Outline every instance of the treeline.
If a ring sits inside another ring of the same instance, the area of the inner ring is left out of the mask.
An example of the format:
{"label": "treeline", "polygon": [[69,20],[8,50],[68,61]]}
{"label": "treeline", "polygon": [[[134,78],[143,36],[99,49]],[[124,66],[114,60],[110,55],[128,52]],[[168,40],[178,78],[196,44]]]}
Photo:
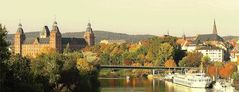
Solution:
{"label": "treeline", "polygon": [[[239,78],[237,73],[236,75],[236,71],[237,69],[236,67],[237,63],[232,63],[229,61],[225,62],[227,63],[219,62],[210,62],[210,57],[206,56],[205,55],[204,57],[202,53],[196,51],[192,52],[188,52],[181,50],[181,49],[180,45],[176,43],[177,39],[176,37],[168,36],[164,37],[155,37],[136,43],[114,44],[98,44],[92,47],[88,47],[84,48],[84,51],[91,51],[95,53],[97,53],[97,55],[100,59],[100,64],[105,65],[118,65],[139,66],[155,66],[176,67],[176,66],[183,67],[197,67],[201,68],[207,73],[212,76],[212,77],[217,75],[215,75],[216,72],[214,67],[220,63],[220,67],[218,66],[217,74],[219,74],[216,76],[223,78],[228,78],[234,76],[234,79]],[[134,70],[130,71],[126,71],[130,73],[127,74],[133,74],[137,76],[146,75],[152,73],[150,71],[140,70]],[[126,72],[124,71],[119,71],[119,74]],[[105,72],[104,75],[106,75]]]}
{"label": "treeline", "polygon": [[3,92],[96,92],[100,91],[99,88],[100,83],[97,78],[98,77],[99,69],[97,69],[98,63],[98,58],[92,53],[72,52],[70,53],[66,52],[62,53],[52,52],[48,52],[48,54],[44,54],[40,55],[35,58],[31,58],[23,57],[19,55],[11,55],[7,47],[10,45],[6,41],[6,37],[7,33],[5,28],[0,27],[0,91]]}
{"label": "treeline", "polygon": [[176,44],[176,42],[177,38],[175,37],[167,36],[169,37],[154,37],[147,40],[142,41],[139,43],[134,43],[116,44],[98,44],[92,47],[88,47],[84,48],[84,51],[91,51],[97,54],[100,59],[100,64],[113,65],[131,65],[135,63],[139,63],[140,65],[149,64],[149,63],[155,66],[164,66],[165,62],[168,60],[172,60],[177,64],[186,54],[183,50],[182,52],[180,45]]}

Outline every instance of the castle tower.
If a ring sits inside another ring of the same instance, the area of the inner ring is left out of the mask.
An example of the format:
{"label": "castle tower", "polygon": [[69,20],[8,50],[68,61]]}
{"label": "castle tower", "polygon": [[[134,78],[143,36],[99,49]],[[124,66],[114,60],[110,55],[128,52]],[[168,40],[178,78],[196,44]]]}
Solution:
{"label": "castle tower", "polygon": [[50,32],[48,26],[44,26],[40,33],[40,38],[45,38],[50,36]]}
{"label": "castle tower", "polygon": [[89,22],[86,29],[86,32],[84,34],[84,38],[88,45],[89,46],[93,46],[95,43],[95,37],[93,31],[91,27],[91,25]]}
{"label": "castle tower", "polygon": [[215,19],[214,19],[213,32],[213,34],[217,34],[217,31]]}
{"label": "castle tower", "polygon": [[22,44],[25,39],[25,35],[23,29],[22,30],[22,25],[21,22],[18,26],[17,32],[15,33],[14,44],[14,52],[15,54],[19,54],[22,55]]}
{"label": "castle tower", "polygon": [[62,38],[61,34],[57,25],[57,24],[56,20],[53,24],[52,29],[50,33],[50,47],[56,50],[57,51],[62,51]]}

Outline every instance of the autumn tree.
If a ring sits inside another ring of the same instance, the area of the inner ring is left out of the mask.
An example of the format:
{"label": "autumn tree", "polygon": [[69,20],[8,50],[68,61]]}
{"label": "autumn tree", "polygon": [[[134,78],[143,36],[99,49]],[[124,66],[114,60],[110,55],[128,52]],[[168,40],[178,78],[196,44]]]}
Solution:
{"label": "autumn tree", "polygon": [[102,53],[102,55],[101,53],[99,57],[100,59],[100,63],[104,65],[110,65],[111,64],[110,59],[110,55],[107,53]]}
{"label": "autumn tree", "polygon": [[169,68],[174,67],[176,67],[176,64],[174,60],[172,59],[170,59],[166,61],[164,65],[164,66]]}
{"label": "autumn tree", "polygon": [[184,66],[189,67],[199,67],[201,63],[201,59],[203,56],[203,54],[199,52],[189,52],[186,57],[185,57],[179,62],[179,66],[183,66],[186,67]]}
{"label": "autumn tree", "polygon": [[174,54],[174,50],[172,46],[171,45],[167,43],[164,43],[160,45],[157,56],[157,61],[156,59],[155,65],[160,65],[165,64],[163,63],[167,61],[166,60],[170,59]]}
{"label": "autumn tree", "polygon": [[223,78],[227,78],[231,77],[232,73],[236,71],[236,67],[235,63],[231,62],[226,63],[223,67],[223,68],[220,69],[219,72],[220,76]]}

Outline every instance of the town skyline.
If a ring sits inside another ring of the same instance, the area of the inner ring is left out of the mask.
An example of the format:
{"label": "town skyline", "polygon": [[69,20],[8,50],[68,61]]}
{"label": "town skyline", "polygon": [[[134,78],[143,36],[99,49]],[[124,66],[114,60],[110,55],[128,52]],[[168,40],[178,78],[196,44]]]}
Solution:
{"label": "town skyline", "polygon": [[[55,19],[58,23],[59,27],[63,33],[68,32],[80,32],[85,31],[86,25],[90,21],[94,30],[100,30],[112,32],[132,34],[139,34],[162,35],[167,34],[167,32],[174,36],[180,36],[184,33],[189,36],[194,36],[198,34],[208,34],[212,32],[213,26],[213,20],[215,19],[217,24],[218,34],[222,36],[233,35],[237,35],[237,31],[239,31],[239,27],[236,25],[239,24],[239,1],[234,0],[226,1],[217,0],[213,1],[213,2],[209,0],[199,1],[194,0],[190,1],[186,0],[181,1],[171,0],[153,0],[149,2],[145,0],[135,2],[134,0],[130,1],[126,0],[116,1],[103,0],[99,1],[90,0],[86,1],[81,0],[79,1],[74,0],[70,2],[68,1],[59,1],[53,0],[49,1],[43,0],[39,1],[17,0],[4,0],[2,5],[0,7],[4,13],[0,15],[0,23],[6,26],[10,34],[14,34],[17,29],[17,25],[21,22],[23,26],[24,32],[31,32],[40,31],[44,25],[51,27]],[[15,6],[8,9],[3,9],[10,6]],[[67,7],[63,6],[67,3]]]}

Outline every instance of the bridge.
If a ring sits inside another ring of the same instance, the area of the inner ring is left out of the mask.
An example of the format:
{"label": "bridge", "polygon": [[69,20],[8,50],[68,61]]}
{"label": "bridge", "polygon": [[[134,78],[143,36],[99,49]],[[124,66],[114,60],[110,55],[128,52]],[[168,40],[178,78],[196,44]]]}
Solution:
{"label": "bridge", "polygon": [[186,71],[190,69],[196,69],[196,67],[171,67],[157,66],[129,66],[115,65],[100,65],[100,67],[98,68],[103,69],[107,68],[110,69],[151,69],[152,70],[152,74],[155,74],[155,70],[171,70],[178,71],[178,70],[182,72]]}
{"label": "bridge", "polygon": [[167,70],[171,69],[174,70],[183,70],[188,69],[186,70],[191,69],[196,67],[171,67],[157,66],[129,66],[115,65],[101,65],[100,67],[101,69],[105,68],[118,69],[152,69]]}

